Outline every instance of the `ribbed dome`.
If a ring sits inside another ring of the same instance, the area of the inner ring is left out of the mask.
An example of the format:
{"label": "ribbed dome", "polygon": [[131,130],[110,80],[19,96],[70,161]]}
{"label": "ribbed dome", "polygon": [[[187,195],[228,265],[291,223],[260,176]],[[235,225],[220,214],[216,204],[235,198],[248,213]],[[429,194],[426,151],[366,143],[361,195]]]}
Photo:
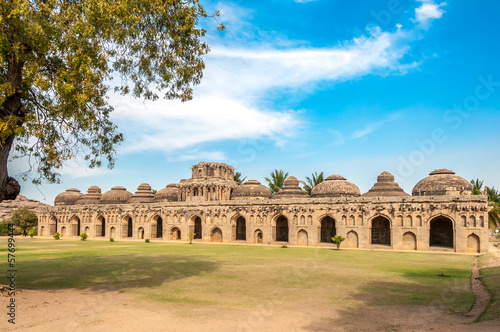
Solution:
{"label": "ribbed dome", "polygon": [[439,169],[430,173],[429,176],[418,182],[413,189],[412,194],[414,196],[446,195],[471,195],[473,190],[472,183],[461,177],[454,174],[456,173],[448,169]]}
{"label": "ribbed dome", "polygon": [[71,189],[68,189],[64,192],[57,195],[54,200],[54,205],[72,205],[76,203],[83,195],[78,189],[74,188],[69,188]]}
{"label": "ribbed dome", "polygon": [[352,183],[348,181],[340,175],[331,175],[322,182],[312,188],[311,193],[311,197],[351,197],[360,195],[360,191],[358,187]]}
{"label": "ribbed dome", "polygon": [[153,203],[155,194],[151,191],[151,187],[148,183],[143,183],[139,185],[137,190],[135,194],[128,200],[128,203]]}
{"label": "ribbed dome", "polygon": [[89,187],[86,194],[75,203],[77,204],[99,204],[102,195],[101,193],[101,189],[97,186],[93,186]]}
{"label": "ribbed dome", "polygon": [[255,180],[250,180],[241,185],[240,185],[233,191],[231,195],[231,199],[235,200],[246,199],[264,199],[272,197],[272,192],[268,188],[264,186],[259,182]]}
{"label": "ribbed dome", "polygon": [[377,181],[370,190],[366,193],[361,196],[365,196],[363,197],[370,196],[411,196],[404,192],[402,188],[394,181],[394,177],[390,172],[384,171],[377,177]]}
{"label": "ribbed dome", "polygon": [[178,185],[174,183],[168,185],[164,188],[160,190],[156,193],[154,198],[154,202],[171,202],[178,201],[179,192]]}
{"label": "ribbed dome", "polygon": [[307,195],[299,186],[299,180],[293,176],[289,176],[284,182],[284,185],[281,190],[276,193],[274,197],[274,198],[279,199],[298,198],[302,198],[307,197]]}
{"label": "ribbed dome", "polygon": [[132,195],[132,193],[128,192],[125,187],[120,186],[116,186],[111,189],[111,190],[104,193],[101,198],[101,203],[108,204],[114,204],[125,203],[129,200]]}

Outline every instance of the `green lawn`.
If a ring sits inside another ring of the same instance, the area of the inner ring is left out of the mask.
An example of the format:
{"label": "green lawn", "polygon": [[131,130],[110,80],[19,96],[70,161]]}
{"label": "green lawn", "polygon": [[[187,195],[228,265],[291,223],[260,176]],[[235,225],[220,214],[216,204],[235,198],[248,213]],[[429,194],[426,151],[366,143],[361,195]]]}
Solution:
{"label": "green lawn", "polygon": [[490,294],[491,298],[488,306],[479,319],[480,320],[485,320],[498,319],[500,316],[500,266],[492,267],[484,267],[491,263],[494,259],[494,255],[490,253],[480,257],[479,261],[480,275],[483,277],[482,280],[487,290]]}
{"label": "green lawn", "polygon": [[[134,294],[146,299],[174,304],[178,306],[206,306],[248,308],[256,308],[264,303],[285,307],[299,305],[313,309],[327,306],[341,310],[351,310],[368,306],[391,305],[428,305],[440,308],[449,313],[465,313],[473,306],[474,297],[470,289],[471,262],[474,257],[469,255],[375,251],[347,250],[260,246],[221,245],[197,243],[190,245],[186,243],[81,241],[75,240],[28,239],[16,239],[17,250],[18,288],[45,289],[70,288],[105,290],[118,290]],[[5,237],[0,239],[0,247],[6,256],[7,241]],[[0,269],[7,270],[6,258],[1,260]],[[440,272],[451,277],[439,277]]]}

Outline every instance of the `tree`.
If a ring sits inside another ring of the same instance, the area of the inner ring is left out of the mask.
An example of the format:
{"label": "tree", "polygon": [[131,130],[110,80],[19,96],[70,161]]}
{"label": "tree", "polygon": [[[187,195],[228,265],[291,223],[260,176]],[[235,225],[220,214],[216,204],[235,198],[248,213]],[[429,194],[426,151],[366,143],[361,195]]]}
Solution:
{"label": "tree", "polygon": [[38,224],[38,219],[35,213],[34,213],[30,211],[26,208],[20,208],[13,212],[11,219],[10,217],[10,222],[13,222],[15,226],[19,228],[23,231],[28,229],[37,228]]}
{"label": "tree", "polygon": [[312,188],[318,184],[324,181],[324,176],[322,171],[318,175],[317,172],[313,172],[315,173],[312,173],[312,177],[305,177],[306,181],[300,181],[300,183],[302,183],[304,191],[306,192],[309,197],[310,197]]}
{"label": "tree", "polygon": [[335,235],[335,236],[331,238],[334,243],[336,243],[337,247],[337,250],[339,250],[340,245],[345,239],[345,238],[339,235]]}
{"label": "tree", "polygon": [[473,194],[476,195],[481,195],[483,189],[482,189],[484,181],[481,181],[478,179],[474,180],[471,180],[470,182],[473,186]]}
{"label": "tree", "polygon": [[284,185],[284,182],[288,176],[288,172],[284,173],[284,171],[282,170],[277,170],[277,169],[272,172],[271,173],[271,178],[267,178],[267,176],[265,179],[268,183],[268,187],[271,191],[273,195],[277,193]]}
{"label": "tree", "polygon": [[[113,168],[117,145],[124,139],[108,117],[114,108],[108,103],[107,94],[112,88],[123,95],[130,94],[134,97],[155,100],[161,95],[168,99],[191,100],[193,85],[200,83],[204,63],[202,58],[210,49],[202,40],[207,30],[196,27],[200,18],[209,16],[198,0],[0,0],[0,199],[14,199],[20,191],[19,183],[7,174],[7,162],[13,143],[18,156],[29,156],[30,170],[22,174],[23,181],[30,177],[35,184],[44,179],[50,182],[59,182],[58,171],[65,161],[81,153],[90,168],[101,166],[105,159],[109,168]],[[221,31],[225,28],[221,23],[217,29]],[[217,11],[213,17],[217,20]]]}
{"label": "tree", "polygon": [[243,183],[247,177],[241,178],[242,176],[241,172],[235,172],[234,175],[234,181],[238,182],[239,183]]}
{"label": "tree", "polygon": [[485,186],[484,190],[482,189],[484,181],[481,181],[478,179],[470,181],[473,186],[473,195],[487,195],[488,199],[488,205],[492,208],[488,215],[488,223],[490,229],[495,229],[499,227],[500,223],[500,192],[492,187]]}

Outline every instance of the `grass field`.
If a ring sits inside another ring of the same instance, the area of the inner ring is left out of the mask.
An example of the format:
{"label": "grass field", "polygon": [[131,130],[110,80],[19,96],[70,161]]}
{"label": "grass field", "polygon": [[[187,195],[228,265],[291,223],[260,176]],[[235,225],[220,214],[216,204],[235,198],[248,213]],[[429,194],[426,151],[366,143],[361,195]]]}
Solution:
{"label": "grass field", "polygon": [[[312,309],[327,306],[351,312],[363,307],[385,305],[425,305],[437,307],[448,313],[466,313],[474,303],[474,297],[470,290],[470,270],[473,257],[469,255],[375,251],[345,250],[260,246],[219,245],[197,243],[190,245],[185,243],[80,241],[71,240],[31,239],[17,239],[16,261],[18,272],[18,287],[30,289],[49,289],[70,288],[100,290],[119,290],[150,300],[191,307],[196,306],[243,308],[255,308],[264,303],[282,306],[302,305]],[[6,238],[1,238],[0,246],[6,255],[7,247]],[[0,269],[7,270],[6,260],[1,260]],[[440,277],[438,273],[444,273],[450,277]]]}

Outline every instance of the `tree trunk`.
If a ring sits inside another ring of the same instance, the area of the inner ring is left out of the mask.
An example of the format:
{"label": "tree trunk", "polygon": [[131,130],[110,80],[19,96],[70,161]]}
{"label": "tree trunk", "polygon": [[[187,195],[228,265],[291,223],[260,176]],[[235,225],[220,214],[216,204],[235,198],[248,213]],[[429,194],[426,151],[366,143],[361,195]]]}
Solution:
{"label": "tree trunk", "polygon": [[20,192],[20,186],[18,182],[13,178],[8,176],[7,165],[8,156],[14,139],[13,134],[6,139],[4,143],[0,143],[0,201],[8,199],[15,199]]}

